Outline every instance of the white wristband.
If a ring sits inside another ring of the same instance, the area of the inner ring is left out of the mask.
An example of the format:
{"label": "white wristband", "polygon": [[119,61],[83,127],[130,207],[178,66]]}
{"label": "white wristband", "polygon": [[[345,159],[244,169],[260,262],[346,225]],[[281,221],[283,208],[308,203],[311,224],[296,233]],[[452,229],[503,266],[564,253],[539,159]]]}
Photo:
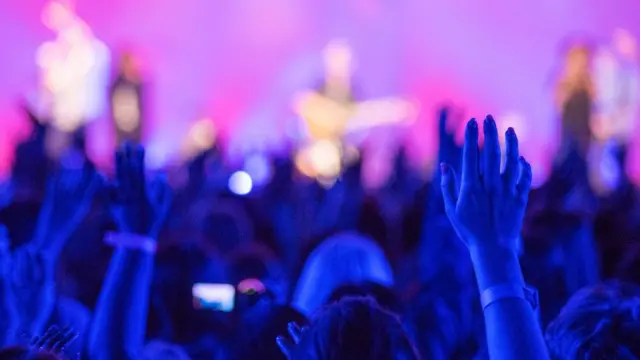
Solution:
{"label": "white wristband", "polygon": [[508,284],[498,285],[490,287],[484,290],[481,295],[481,304],[484,311],[492,303],[509,298],[519,298],[528,301],[534,310],[538,307],[538,298],[537,291],[531,287]]}
{"label": "white wristband", "polygon": [[134,234],[126,233],[110,232],[105,235],[105,243],[111,246],[116,247],[130,249],[141,250],[150,253],[155,253],[157,246],[156,242],[153,238],[146,236]]}

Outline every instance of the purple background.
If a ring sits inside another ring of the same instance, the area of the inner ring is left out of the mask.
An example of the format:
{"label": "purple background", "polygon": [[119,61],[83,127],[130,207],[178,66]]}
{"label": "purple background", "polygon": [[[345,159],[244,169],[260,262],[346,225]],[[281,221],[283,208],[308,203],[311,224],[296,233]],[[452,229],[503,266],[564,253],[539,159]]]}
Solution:
{"label": "purple background", "polygon": [[[355,76],[365,97],[400,95],[419,99],[423,113],[415,127],[418,131],[400,132],[415,159],[427,162],[435,156],[435,106],[443,100],[453,99],[471,115],[480,117],[489,112],[499,116],[511,112],[520,113],[527,124],[521,131],[524,151],[541,175],[552,157],[557,140],[555,118],[551,104],[551,81],[560,43],[570,34],[587,34],[597,41],[607,42],[615,27],[623,27],[640,36],[640,0],[541,0],[537,1],[481,0],[77,0],[77,11],[114,53],[123,48],[133,48],[140,54],[153,87],[152,120],[146,141],[154,162],[161,163],[177,152],[191,124],[203,115],[210,116],[228,137],[234,151],[239,152],[257,145],[272,148],[281,148],[293,117],[288,108],[293,95],[317,82],[320,75],[320,49],[333,37],[347,37],[354,48],[359,66]],[[0,0],[0,174],[8,169],[15,144],[27,133],[27,126],[15,107],[15,99],[34,91],[37,79],[34,55],[39,44],[54,37],[41,23],[41,12],[46,0]],[[102,163],[110,157],[110,138],[97,129],[105,126],[104,122],[90,131],[92,155]],[[631,171],[638,179],[640,165]]]}

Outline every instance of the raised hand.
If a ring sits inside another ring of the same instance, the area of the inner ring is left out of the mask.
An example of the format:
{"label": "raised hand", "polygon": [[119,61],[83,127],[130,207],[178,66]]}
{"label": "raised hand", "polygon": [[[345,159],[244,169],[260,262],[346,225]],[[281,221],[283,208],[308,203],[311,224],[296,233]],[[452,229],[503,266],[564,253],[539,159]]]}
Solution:
{"label": "raised hand", "polygon": [[112,198],[112,211],[117,227],[121,232],[157,238],[164,222],[168,214],[171,202],[171,191],[165,179],[160,177],[149,183],[145,178],[145,172],[144,149],[140,146],[135,146],[131,144],[125,144],[116,154],[116,181]]}
{"label": "raised hand", "polygon": [[0,224],[0,346],[6,346],[10,340],[18,326],[19,319],[17,315],[17,305],[11,284],[11,256],[7,228]]}
{"label": "raised hand", "polygon": [[29,334],[40,333],[43,329],[50,317],[55,305],[54,267],[51,258],[46,254],[37,250],[31,246],[27,245],[15,251],[12,257],[10,287],[16,302],[16,312],[19,322],[19,331]]}
{"label": "raised hand", "polygon": [[62,170],[49,181],[44,202],[40,211],[33,243],[44,251],[49,252],[53,258],[61,251],[65,243],[80,224],[89,210],[94,196],[102,183],[100,176],[92,169],[84,169],[82,170]]}
{"label": "raised hand", "polygon": [[46,352],[61,355],[67,346],[75,340],[79,335],[75,330],[70,327],[63,328],[53,325],[47,329],[47,331],[41,336],[35,336],[32,340],[30,345],[32,353]]}
{"label": "raised hand", "polygon": [[459,170],[462,154],[462,147],[458,145],[455,139],[455,131],[450,130],[453,110],[444,106],[439,113],[439,149],[438,154],[440,162],[446,163],[453,167],[453,169],[457,171]]}
{"label": "raised hand", "polygon": [[287,339],[282,336],[278,336],[276,339],[277,344],[282,352],[288,359],[292,359],[295,348],[295,346],[299,344],[303,332],[306,328],[301,328],[294,322],[290,322],[288,325],[288,332],[290,336],[291,340]]}
{"label": "raised hand", "polygon": [[532,180],[531,166],[519,154],[517,136],[511,127],[506,133],[506,160],[504,171],[500,173],[501,154],[497,128],[493,118],[489,115],[483,123],[485,142],[482,162],[478,144],[478,125],[474,119],[468,122],[465,134],[465,141],[463,153],[461,185],[458,192],[455,170],[448,164],[442,163],[441,168],[442,174],[441,183],[446,213],[459,237],[470,249],[485,246],[514,249],[521,229]]}

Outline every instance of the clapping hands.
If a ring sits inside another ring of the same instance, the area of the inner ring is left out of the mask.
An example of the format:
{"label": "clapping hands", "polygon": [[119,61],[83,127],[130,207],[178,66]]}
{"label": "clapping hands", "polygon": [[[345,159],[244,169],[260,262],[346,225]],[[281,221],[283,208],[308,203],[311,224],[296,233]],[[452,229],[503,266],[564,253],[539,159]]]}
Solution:
{"label": "clapping hands", "polygon": [[488,116],[483,123],[485,141],[484,149],[481,155],[478,146],[479,131],[477,122],[473,119],[467,123],[462,161],[462,176],[459,190],[456,181],[456,172],[451,165],[445,163],[441,164],[442,177],[441,184],[446,213],[460,239],[471,249],[482,247],[495,247],[515,249],[525,212],[532,179],[531,165],[519,155],[518,140],[514,130],[510,128],[506,134],[506,160],[504,171],[500,173],[501,152],[496,124],[492,117]]}
{"label": "clapping hands", "polygon": [[165,179],[159,176],[153,181],[148,183],[145,177],[145,156],[143,147],[126,144],[116,152],[116,183],[113,188],[111,209],[119,231],[129,233],[157,238],[164,222],[168,214],[171,202],[171,191]]}

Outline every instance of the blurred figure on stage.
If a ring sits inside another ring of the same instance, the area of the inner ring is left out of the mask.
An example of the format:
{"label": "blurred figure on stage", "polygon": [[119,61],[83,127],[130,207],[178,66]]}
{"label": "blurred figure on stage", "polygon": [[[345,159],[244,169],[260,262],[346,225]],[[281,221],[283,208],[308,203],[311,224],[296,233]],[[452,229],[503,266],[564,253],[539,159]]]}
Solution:
{"label": "blurred figure on stage", "polygon": [[339,175],[345,166],[357,160],[359,156],[357,147],[347,141],[347,137],[355,133],[362,133],[374,127],[400,123],[414,120],[416,109],[413,103],[404,99],[392,97],[362,101],[356,101],[353,92],[352,76],[355,69],[352,49],[345,40],[333,40],[323,49],[324,81],[319,88],[298,94],[294,103],[294,110],[303,121],[305,139],[297,154],[296,163],[302,173],[311,177],[331,179]]}
{"label": "blurred figure on stage", "polygon": [[556,84],[555,93],[556,105],[561,115],[561,132],[562,136],[561,145],[561,158],[566,157],[571,150],[576,151],[580,158],[586,161],[592,138],[591,124],[592,112],[595,97],[594,86],[591,73],[592,51],[588,45],[582,44],[574,44],[567,50],[561,74]]}
{"label": "blurred figure on stage", "polygon": [[616,29],[613,35],[611,45],[603,48],[598,53],[595,70],[598,100],[597,98],[598,112],[594,128],[594,132],[597,139],[606,144],[607,149],[611,151],[623,167],[625,163],[627,150],[634,134],[640,102],[640,68],[638,63],[636,39],[627,31],[622,29]]}
{"label": "blurred figure on stage", "polygon": [[109,49],[95,37],[89,27],[75,12],[74,6],[71,0],[52,0],[45,5],[42,17],[44,24],[56,34],[55,39],[42,44],[38,49],[36,59],[40,72],[40,84],[39,107],[41,112],[46,114],[43,118],[49,119],[50,125],[46,141],[49,157],[58,158],[64,149],[73,143],[74,133],[82,130],[84,125],[103,114],[106,106],[106,95],[109,67]]}
{"label": "blurred figure on stage", "polygon": [[115,129],[116,135],[116,145],[119,145],[126,141],[137,143],[142,141],[143,128],[144,124],[143,97],[143,84],[142,77],[138,62],[134,55],[130,52],[126,52],[121,56],[116,75],[110,90],[110,97],[111,115]]}

